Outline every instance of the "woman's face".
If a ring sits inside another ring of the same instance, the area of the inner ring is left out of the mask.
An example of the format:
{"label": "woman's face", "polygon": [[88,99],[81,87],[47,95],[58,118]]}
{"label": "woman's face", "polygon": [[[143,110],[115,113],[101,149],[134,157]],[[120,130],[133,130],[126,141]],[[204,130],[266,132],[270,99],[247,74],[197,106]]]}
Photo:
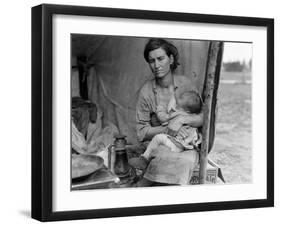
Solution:
{"label": "woman's face", "polygon": [[173,58],[172,54],[170,57],[166,54],[165,50],[160,47],[160,48],[153,50],[149,52],[148,61],[148,62],[153,73],[156,78],[162,78],[164,77],[171,72],[171,70],[170,66],[173,62]]}

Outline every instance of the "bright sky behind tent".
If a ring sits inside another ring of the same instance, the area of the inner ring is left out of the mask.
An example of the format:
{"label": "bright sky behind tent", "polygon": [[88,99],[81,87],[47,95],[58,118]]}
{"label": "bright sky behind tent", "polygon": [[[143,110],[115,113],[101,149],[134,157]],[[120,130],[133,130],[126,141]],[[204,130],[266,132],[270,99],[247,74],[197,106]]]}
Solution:
{"label": "bright sky behind tent", "polygon": [[223,61],[226,62],[241,61],[245,60],[247,63],[252,57],[252,44],[250,43],[241,43],[225,42],[224,45]]}

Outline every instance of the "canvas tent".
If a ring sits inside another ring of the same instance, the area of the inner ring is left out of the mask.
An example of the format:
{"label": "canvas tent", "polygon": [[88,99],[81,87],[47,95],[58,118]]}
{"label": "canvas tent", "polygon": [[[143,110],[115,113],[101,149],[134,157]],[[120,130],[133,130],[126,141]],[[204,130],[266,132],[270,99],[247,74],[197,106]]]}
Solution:
{"label": "canvas tent", "polygon": [[[127,136],[127,141],[131,144],[137,144],[135,114],[135,110],[139,91],[146,80],[151,78],[152,74],[146,61],[143,56],[143,50],[149,38],[109,36],[97,35],[72,34],[71,38],[72,64],[72,96],[81,96],[81,87],[79,87],[79,71],[77,67],[79,59],[83,58],[86,65],[85,69],[87,80],[87,97],[91,102],[96,103],[98,107],[103,113],[103,123],[111,122],[117,126],[119,132]],[[204,86],[206,89],[206,75],[208,75],[208,70],[213,70],[217,75],[221,64],[219,55],[211,56],[210,48],[212,42],[208,41],[188,40],[181,40],[171,39],[170,41],[176,46],[179,51],[179,65],[174,74],[180,74],[189,77],[197,87],[199,91],[203,94]],[[211,112],[211,130],[209,135],[211,138],[209,149],[211,148],[214,136],[214,120],[215,112]],[[214,65],[209,64],[212,57]],[[214,108],[216,104],[213,100],[213,104]],[[216,68],[210,69],[213,65]]]}
{"label": "canvas tent", "polygon": [[[103,120],[112,122],[119,128],[120,132],[127,135],[130,143],[136,143],[135,120],[135,107],[138,96],[138,92],[147,79],[152,77],[151,72],[143,56],[143,50],[148,38],[117,37],[99,36],[72,34],[72,66],[77,65],[77,57],[85,55],[89,66],[88,79],[88,98],[99,106],[105,114]],[[175,74],[182,74],[188,76],[193,80],[200,91],[202,92],[206,70],[206,65],[209,43],[206,41],[171,40],[179,50],[180,60],[180,65],[176,70]],[[72,95],[75,96],[79,95],[79,87],[78,70],[73,66],[72,73]]]}

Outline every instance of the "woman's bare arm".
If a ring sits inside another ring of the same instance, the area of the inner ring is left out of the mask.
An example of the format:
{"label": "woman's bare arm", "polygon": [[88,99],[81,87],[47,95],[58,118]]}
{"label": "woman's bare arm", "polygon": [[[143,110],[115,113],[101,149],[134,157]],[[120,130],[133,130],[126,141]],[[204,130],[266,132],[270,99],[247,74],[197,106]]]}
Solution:
{"label": "woman's bare arm", "polygon": [[181,120],[182,124],[186,124],[193,127],[201,127],[203,124],[203,114],[202,112],[198,114],[193,114],[186,116],[181,116],[182,119]]}
{"label": "woman's bare arm", "polygon": [[203,114],[202,112],[198,114],[182,115],[181,115],[171,120],[168,125],[168,129],[169,129],[176,132],[185,124],[194,127],[199,127],[203,125]]}

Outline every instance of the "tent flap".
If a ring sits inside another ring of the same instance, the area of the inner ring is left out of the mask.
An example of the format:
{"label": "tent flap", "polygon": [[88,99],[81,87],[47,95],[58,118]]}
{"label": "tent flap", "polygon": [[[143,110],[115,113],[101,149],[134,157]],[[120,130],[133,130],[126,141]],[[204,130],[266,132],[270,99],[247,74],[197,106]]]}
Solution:
{"label": "tent flap", "polygon": [[[138,92],[147,79],[151,78],[151,72],[149,66],[143,56],[143,51],[148,39],[145,38],[108,36],[82,35],[72,35],[72,57],[74,58],[80,55],[86,55],[91,68],[89,72],[88,80],[89,98],[92,102],[96,103],[103,113],[103,121],[105,124],[109,121],[114,123],[118,128],[120,132],[126,135],[129,143],[136,143],[135,118],[135,109],[138,96]],[[209,41],[181,40],[173,40],[169,40],[179,49],[180,64],[174,73],[185,75],[195,82],[198,88],[202,93],[203,87],[208,53]],[[72,84],[72,88],[76,90],[72,91],[72,95],[77,95],[77,84]],[[72,77],[77,76],[73,69]],[[72,78],[72,83],[78,79]]]}

